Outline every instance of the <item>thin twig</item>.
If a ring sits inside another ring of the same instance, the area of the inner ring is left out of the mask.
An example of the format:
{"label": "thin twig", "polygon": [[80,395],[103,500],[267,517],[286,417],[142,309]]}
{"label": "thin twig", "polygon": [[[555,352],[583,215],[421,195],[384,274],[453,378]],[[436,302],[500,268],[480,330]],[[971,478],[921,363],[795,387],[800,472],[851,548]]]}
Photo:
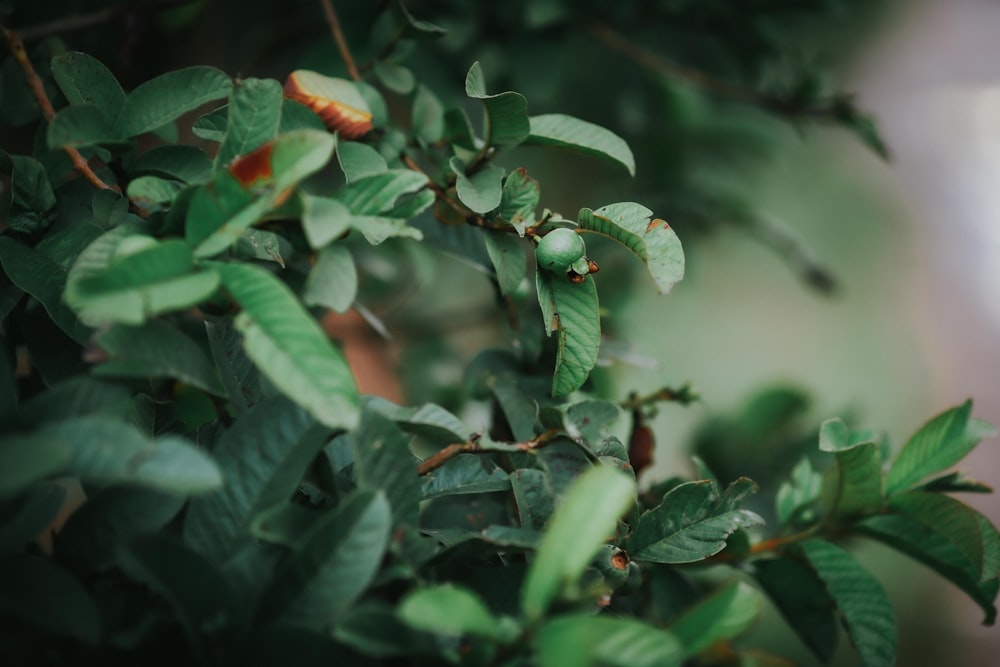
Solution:
{"label": "thin twig", "polygon": [[[471,453],[475,454],[496,452],[496,449],[484,448],[477,442],[466,442],[448,445],[423,461],[418,466],[418,474],[422,476],[428,474],[437,469],[453,458],[463,453]],[[564,433],[557,429],[549,429],[529,440],[515,445],[519,451],[530,451],[541,447],[551,442]]]}
{"label": "thin twig", "polygon": [[[51,35],[77,31],[110,22],[133,9],[133,3],[128,3],[109,8],[89,14],[76,14],[39,25],[22,28],[19,32],[21,39],[25,42],[29,42],[46,37]],[[191,0],[159,0],[152,5],[152,9],[166,8],[191,2]]]}
{"label": "thin twig", "polygon": [[692,403],[699,400],[700,396],[692,391],[690,384],[686,384],[677,389],[666,387],[661,388],[649,394],[643,396],[631,395],[627,400],[622,402],[621,406],[624,410],[633,411],[652,404],[669,401],[675,402],[685,405]]}
{"label": "thin twig", "polygon": [[[21,38],[14,32],[0,24],[0,28],[11,53],[21,69],[31,92],[39,106],[46,121],[50,123],[55,114],[55,111],[44,89],[44,85],[30,61]],[[93,172],[84,158],[74,147],[63,147],[70,159],[74,170],[98,189],[108,189],[117,190],[103,181]]]}
{"label": "thin twig", "polygon": [[334,39],[347,68],[349,74],[352,79],[356,81],[361,81],[362,77],[355,62],[348,46],[340,24],[339,19],[333,6],[331,0],[321,0],[325,15]]}

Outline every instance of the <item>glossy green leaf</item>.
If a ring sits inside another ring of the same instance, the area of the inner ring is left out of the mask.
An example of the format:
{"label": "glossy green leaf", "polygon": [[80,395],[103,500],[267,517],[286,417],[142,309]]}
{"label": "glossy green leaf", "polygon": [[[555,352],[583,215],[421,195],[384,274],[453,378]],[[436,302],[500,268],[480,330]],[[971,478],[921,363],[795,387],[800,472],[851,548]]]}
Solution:
{"label": "glossy green leaf", "polygon": [[208,66],[193,66],[160,75],[141,84],[127,96],[116,124],[117,135],[124,137],[130,137],[152,131],[208,102],[226,97],[232,87],[232,81],[224,72]]}
{"label": "glossy green leaf", "polygon": [[77,342],[82,343],[89,339],[90,329],[80,321],[63,299],[63,292],[66,286],[67,272],[46,255],[7,236],[1,236],[0,241],[0,265],[13,284],[39,301],[45,308],[50,318],[69,336]]}
{"label": "glossy green leaf", "polygon": [[759,616],[761,609],[761,600],[756,590],[747,584],[739,581],[733,581],[709,597],[705,598],[670,625],[669,630],[681,642],[687,655],[695,655],[718,641],[731,639],[743,633]]}
{"label": "glossy green leaf", "polygon": [[418,84],[414,98],[411,121],[414,135],[418,140],[428,144],[432,144],[442,139],[445,128],[444,108],[437,96],[428,88],[422,84]]}
{"label": "glossy green leaf", "polygon": [[863,667],[890,667],[896,662],[896,627],[894,611],[881,584],[847,552],[831,543],[817,539],[801,542],[800,549],[811,567],[822,581],[838,610]]}
{"label": "glossy green leaf", "polygon": [[116,137],[112,124],[97,106],[89,104],[81,104],[63,108],[58,111],[48,125],[46,134],[47,144],[50,149],[58,149],[68,147],[78,148],[115,142]]}
{"label": "glossy green leaf", "polygon": [[231,411],[237,416],[245,413],[261,399],[261,385],[258,370],[246,353],[242,344],[242,337],[231,321],[223,320],[218,322],[205,321],[206,331],[213,359],[220,378],[226,390]]}
{"label": "glossy green leaf", "polygon": [[67,52],[54,57],[51,62],[52,73],[61,91],[71,105],[93,105],[99,109],[108,123],[113,126],[125,102],[126,96],[118,81],[106,66],[88,54],[80,52]]}
{"label": "glossy green leaf", "polygon": [[653,212],[641,205],[633,202],[622,202],[605,206],[593,211],[587,208],[581,209],[578,216],[578,224],[583,229],[603,235],[618,241],[645,263],[660,293],[667,293],[684,276],[685,260],[681,244],[675,232],[665,221],[651,218]]}
{"label": "glossy green leaf", "polygon": [[720,497],[713,482],[704,480],[680,484],[669,491],[658,506],[641,515],[638,525],[628,539],[627,549],[634,560],[667,563],[695,562],[711,556],[725,548],[727,538],[738,529],[763,523],[762,518],[747,510],[739,509],[724,496]]}
{"label": "glossy green leaf", "polygon": [[466,94],[472,98],[482,100],[486,110],[486,124],[484,140],[485,145],[501,148],[511,148],[525,141],[531,132],[531,126],[527,113],[527,101],[521,94],[514,92],[507,92],[491,95],[487,94],[484,74],[479,62],[475,62],[468,72],[465,83]]}
{"label": "glossy green leaf", "polygon": [[504,174],[504,170],[494,165],[485,165],[469,177],[465,173],[465,164],[457,157],[452,157],[449,163],[450,167],[456,178],[456,191],[461,202],[471,210],[477,213],[484,214],[493,210],[500,205],[502,197],[502,181]]}
{"label": "glossy green leaf", "polygon": [[319,325],[303,308],[297,297],[280,281],[262,269],[248,265],[226,264],[217,266],[223,285],[243,309],[236,319],[236,327],[243,334],[246,353],[264,375],[279,389],[307,410],[322,423],[333,428],[352,428],[358,421],[358,395],[353,375],[343,355],[328,339]]}
{"label": "glossy green leaf", "polygon": [[854,442],[846,425],[840,418],[824,421],[820,431],[820,450],[834,455],[836,463],[825,480],[825,493],[833,516],[845,516],[874,512],[883,506],[882,479],[882,459],[878,445],[873,442]]}
{"label": "glossy green leaf", "polygon": [[479,598],[469,590],[450,584],[418,588],[403,599],[398,606],[398,616],[410,626],[419,630],[457,637],[468,634],[480,635],[485,637],[498,638],[500,634],[500,623]]}
{"label": "glossy green leaf", "polygon": [[79,581],[48,558],[24,555],[0,555],[0,609],[4,614],[19,618],[43,630],[87,644],[96,644],[101,636],[101,613],[87,590]]}
{"label": "glossy green leaf", "polygon": [[193,184],[200,184],[206,182],[211,177],[212,161],[205,152],[195,146],[181,145],[165,145],[155,147],[139,155],[132,167],[132,172],[138,174],[150,174],[174,179]]}
{"label": "glossy green leaf", "polygon": [[260,402],[236,422],[220,439],[212,454],[224,477],[224,486],[213,493],[194,499],[186,514],[184,529],[185,541],[215,560],[221,560],[233,554],[249,537],[249,528],[254,516],[265,509],[288,499],[296,489],[305,471],[324,444],[323,430],[314,430],[315,422],[306,411],[283,396],[274,396]]}
{"label": "glossy green leaf", "polygon": [[684,652],[679,640],[671,633],[633,619],[603,615],[567,615],[554,618],[543,624],[534,639],[539,665],[543,667],[591,667],[598,664],[616,667],[679,667],[683,664]]}
{"label": "glossy green leaf", "polygon": [[635,159],[629,146],[621,137],[598,125],[565,114],[546,114],[530,117],[530,134],[525,141],[525,145],[552,146],[576,151],[610,160],[624,166],[632,176],[635,172]]}
{"label": "glossy green leaf", "polygon": [[336,149],[337,158],[347,182],[351,183],[367,176],[371,176],[387,172],[388,168],[386,161],[376,150],[369,145],[354,141],[339,140]]}
{"label": "glossy green leaf", "polygon": [[268,592],[266,609],[281,616],[283,622],[319,629],[328,629],[337,616],[349,609],[356,598],[368,587],[380,565],[388,543],[392,523],[389,505],[384,495],[360,490],[341,503],[335,511],[327,513],[304,538],[302,545],[277,571]]}
{"label": "glossy green leaf", "polygon": [[343,313],[350,309],[356,298],[358,287],[358,278],[355,263],[351,252],[345,247],[334,244],[322,249],[317,256],[316,262],[310,271],[302,296],[303,301],[308,305],[329,308],[339,313]]}
{"label": "glossy green leaf", "polygon": [[242,237],[244,230],[257,222],[287,196],[287,192],[305,178],[322,168],[330,160],[335,144],[332,135],[311,130],[301,130],[280,136],[259,149],[260,153],[253,166],[260,169],[260,185],[254,184],[254,196],[249,199],[240,196],[231,185],[232,177],[226,172],[219,177],[224,185],[215,189],[212,182],[196,193],[191,203],[186,222],[186,236],[195,247],[196,257],[208,257],[219,253],[229,247]]}
{"label": "glossy green leaf", "polygon": [[564,397],[579,389],[587,379],[596,362],[601,340],[600,317],[597,291],[593,278],[589,276],[580,284],[571,283],[564,277],[539,271],[536,275],[536,282],[539,287],[538,296],[542,309],[546,331],[555,331],[558,336],[558,351],[552,389],[553,397]]}
{"label": "glossy green leaf", "polygon": [[391,420],[374,410],[365,409],[360,424],[351,437],[351,449],[354,460],[354,478],[359,488],[383,493],[388,500],[392,513],[393,525],[398,526],[405,524],[417,526],[419,517],[420,485],[416,463],[409,449],[407,437]]}
{"label": "glossy green leaf", "polygon": [[752,573],[790,626],[819,660],[824,663],[830,663],[837,645],[838,635],[838,625],[835,613],[836,609],[822,582],[810,568],[797,560],[786,558],[768,558],[753,561]]}
{"label": "glossy green leaf", "polygon": [[513,294],[526,276],[528,264],[523,242],[517,237],[507,233],[487,229],[484,235],[487,250],[496,272],[497,281],[502,294],[507,295]]}
{"label": "glossy green leaf", "polygon": [[926,423],[911,437],[895,459],[886,479],[886,492],[891,495],[913,486],[929,476],[942,471],[958,462],[976,446],[980,440],[996,434],[993,426],[979,420],[970,420],[972,405],[970,400],[961,405],[943,412]]}
{"label": "glossy green leaf", "polygon": [[215,158],[216,168],[227,165],[235,158],[249,153],[272,139],[278,133],[281,117],[283,98],[282,85],[273,79],[241,78],[235,82],[229,95],[228,116],[225,134]]}
{"label": "glossy green leaf", "polygon": [[593,556],[609,535],[614,534],[618,520],[635,499],[635,482],[610,467],[596,465],[577,479],[563,498],[552,518],[535,558],[532,562],[522,592],[522,610],[529,619],[539,619],[556,598],[569,588],[575,585]]}
{"label": "glossy green leaf", "polygon": [[512,487],[508,474],[487,458],[470,454],[464,454],[455,457],[433,471],[421,477],[421,495],[423,499],[449,495],[459,495],[506,491]]}
{"label": "glossy green leaf", "polygon": [[984,557],[984,540],[975,512],[965,504],[949,496],[917,491],[896,494],[889,500],[889,508],[894,512],[910,517],[947,539],[954,547],[960,551],[979,574],[979,580],[995,578],[1000,573],[995,568],[986,572]]}
{"label": "glossy green leaf", "polygon": [[[139,325],[151,316],[196,305],[215,292],[220,278],[214,270],[196,270],[190,248],[181,240],[175,239],[158,242],[148,237],[123,235],[112,230],[96,240],[85,250],[68,274],[65,297],[68,304],[76,310],[82,320],[94,324],[116,322]],[[117,243],[109,248],[109,240],[116,239]]]}

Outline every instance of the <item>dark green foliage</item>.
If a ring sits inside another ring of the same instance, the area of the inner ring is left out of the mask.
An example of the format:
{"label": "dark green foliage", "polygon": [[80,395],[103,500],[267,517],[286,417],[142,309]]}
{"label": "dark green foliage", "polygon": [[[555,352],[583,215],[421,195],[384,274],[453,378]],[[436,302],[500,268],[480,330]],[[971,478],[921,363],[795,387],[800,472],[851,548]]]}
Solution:
{"label": "dark green foliage", "polygon": [[[346,42],[357,58],[340,70],[318,3],[196,3],[164,14],[134,49],[163,48],[197,24],[211,26],[221,50],[237,34],[250,67],[230,63],[130,71],[103,45],[108,25],[48,39],[22,53],[13,32],[0,79],[0,245],[0,659],[11,664],[413,664],[584,666],[759,664],[743,638],[768,596],[818,660],[831,660],[843,625],[864,666],[893,664],[897,628],[884,590],[839,542],[856,535],[878,540],[932,568],[972,598],[993,624],[1000,571],[1000,535],[986,518],[948,493],[991,490],[950,469],[993,431],[964,404],[931,419],[893,456],[884,438],[836,419],[806,426],[802,394],[780,389],[761,394],[736,420],[711,422],[697,437],[697,478],[670,477],[639,490],[636,480],[652,445],[647,419],[658,401],[694,402],[690,387],[621,400],[593,380],[602,344],[602,315],[615,309],[632,276],[620,265],[601,270],[587,254],[615,243],[644,265],[656,290],[666,294],[685,274],[680,226],[723,212],[752,227],[757,217],[747,202],[692,175],[715,159],[745,168],[756,156],[751,132],[710,120],[752,112],[796,124],[817,121],[843,125],[880,153],[887,154],[873,121],[796,58],[792,13],[816,29],[835,6],[858,11],[856,2],[743,2],[426,3],[340,3]],[[421,359],[416,406],[363,395],[331,312],[356,314]],[[437,252],[458,258],[482,273],[491,311],[394,313],[413,293],[436,290]],[[544,207],[542,185],[520,164],[533,151],[549,151],[566,166],[575,220]],[[497,347],[473,354],[463,377],[442,330],[463,330],[467,317],[488,321]],[[71,3],[0,4],[6,27],[66,14]],[[262,45],[256,31],[278,17],[302,23],[301,44]],[[160,3],[125,3],[104,16],[150,19]],[[42,121],[26,80],[43,89],[56,114]],[[591,78],[590,68],[621,57],[612,79]],[[301,71],[305,92],[275,77]],[[648,99],[650,71],[668,103]],[[595,188],[571,182],[581,170],[593,170]],[[627,177],[628,196],[603,198]],[[581,65],[562,74],[567,56]]]}

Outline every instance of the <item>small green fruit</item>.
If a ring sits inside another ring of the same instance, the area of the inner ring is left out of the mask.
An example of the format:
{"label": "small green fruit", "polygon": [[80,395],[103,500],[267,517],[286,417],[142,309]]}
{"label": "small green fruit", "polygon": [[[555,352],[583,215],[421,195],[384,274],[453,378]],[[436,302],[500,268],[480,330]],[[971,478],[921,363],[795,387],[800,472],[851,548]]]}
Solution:
{"label": "small green fruit", "polygon": [[558,228],[544,235],[535,250],[538,265],[553,272],[565,272],[576,262],[585,256],[586,248],[583,239],[573,230],[565,228]]}

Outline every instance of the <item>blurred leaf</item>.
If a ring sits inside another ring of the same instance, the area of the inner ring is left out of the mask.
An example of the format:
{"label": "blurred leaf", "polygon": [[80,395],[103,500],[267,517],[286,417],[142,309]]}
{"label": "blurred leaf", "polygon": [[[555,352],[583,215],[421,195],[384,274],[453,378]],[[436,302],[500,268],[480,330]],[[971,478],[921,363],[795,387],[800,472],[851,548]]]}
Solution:
{"label": "blurred leaf", "polygon": [[789,480],[782,483],[778,490],[776,498],[776,510],[780,523],[787,524],[802,509],[807,507],[818,499],[822,490],[823,478],[819,473],[815,472],[808,458],[804,456],[791,471]]}
{"label": "blurred leaf", "polygon": [[957,463],[983,439],[994,436],[996,432],[992,426],[980,420],[970,420],[972,405],[971,400],[942,413],[930,420],[914,433],[893,462],[886,480],[886,494],[891,495],[911,487],[925,478]]}
{"label": "blurred leaf", "polygon": [[362,413],[361,423],[351,437],[351,444],[354,460],[354,476],[359,489],[384,492],[392,511],[393,526],[405,524],[416,526],[419,518],[420,484],[416,464],[410,452],[406,437],[392,421],[374,410],[366,409]]}
{"label": "blurred leaf", "polygon": [[232,87],[232,81],[224,72],[208,66],[193,66],[160,75],[141,84],[127,96],[116,124],[116,130],[119,136],[130,137],[152,131],[209,101],[225,98]]}
{"label": "blurred leaf", "polygon": [[387,60],[376,60],[373,70],[375,74],[384,86],[395,93],[403,95],[409,94],[413,89],[416,84],[416,79],[412,71],[406,67],[394,62]]}
{"label": "blurred leaf", "polygon": [[251,228],[244,231],[241,237],[233,247],[232,252],[234,257],[242,259],[247,258],[277,263],[282,268],[286,267],[286,259],[295,253],[290,243],[276,233],[260,229]]}
{"label": "blurred leaf", "polygon": [[335,511],[326,513],[305,538],[300,549],[278,569],[268,590],[265,607],[270,613],[280,615],[282,621],[326,631],[338,616],[350,608],[356,598],[368,587],[380,565],[388,543],[391,525],[390,507],[384,495],[367,491],[358,491],[342,502]]}
{"label": "blurred leaf", "polygon": [[[291,99],[285,98],[282,103],[280,123],[278,133],[282,134],[302,130],[326,131],[326,127],[321,118],[311,109],[301,103]],[[204,131],[211,132],[206,121]]]}
{"label": "blurred leaf", "polygon": [[32,542],[50,526],[60,510],[66,497],[66,487],[57,482],[42,482],[29,488],[20,496],[0,504],[0,553],[20,552],[25,545]]}
{"label": "blurred leaf", "polygon": [[502,168],[489,164],[483,166],[471,176],[467,176],[463,162],[457,157],[452,157],[449,163],[450,167],[456,178],[456,191],[461,202],[474,212],[482,214],[488,213],[500,205],[502,197],[502,180],[505,172]]}
{"label": "blurred leaf", "polygon": [[486,124],[484,141],[486,145],[501,148],[513,147],[525,141],[531,132],[531,127],[527,114],[527,101],[521,94],[514,92],[507,92],[491,95],[486,94],[485,78],[479,62],[475,62],[468,72],[465,83],[466,94],[472,98],[482,100],[486,110]]}
{"label": "blurred leaf", "polygon": [[597,444],[606,437],[608,426],[621,416],[622,412],[618,405],[611,401],[591,399],[583,401],[570,405],[566,410],[566,425],[567,429],[573,437],[579,437],[589,443]]}
{"label": "blurred leaf", "polygon": [[419,630],[458,637],[467,634],[479,635],[492,638],[499,638],[500,632],[499,622],[476,595],[466,589],[450,584],[418,588],[405,597],[400,603],[398,609],[398,616],[410,626]]}
{"label": "blurred leaf", "polygon": [[801,542],[800,547],[810,566],[822,581],[840,613],[841,619],[858,654],[859,661],[863,667],[891,667],[896,661],[896,627],[894,611],[881,585],[847,552],[829,542],[817,539]]}
{"label": "blurred leaf", "polygon": [[929,529],[941,535],[960,551],[979,574],[979,580],[995,578],[1000,572],[995,568],[988,568],[984,556],[984,540],[976,515],[971,508],[957,500],[948,496],[916,491],[896,494],[889,502],[889,508],[893,511],[909,517],[919,522]]}
{"label": "blurred leaf", "polygon": [[679,640],[672,633],[632,619],[607,616],[577,615],[567,615],[553,618],[542,625],[534,640],[540,667],[590,667],[596,664],[618,667],[680,667],[684,661],[684,650]]}
{"label": "blurred leaf", "polygon": [[99,61],[86,53],[78,52],[67,52],[54,57],[51,62],[52,73],[61,91],[71,105],[93,105],[99,110],[108,124],[113,127],[125,103],[126,96],[120,85],[110,70]]}
{"label": "blurred leaf", "polygon": [[978,480],[967,477],[964,473],[956,471],[939,476],[928,481],[917,489],[918,490],[936,493],[994,493],[994,488]]}
{"label": "blurred leaf", "polygon": [[725,548],[727,538],[739,528],[762,524],[763,520],[752,512],[736,508],[733,499],[718,495],[714,483],[706,480],[680,484],[669,491],[658,506],[642,514],[638,525],[629,537],[627,544],[630,555],[634,560],[667,563],[695,562],[712,556]]}
{"label": "blurred leaf", "polygon": [[125,387],[98,380],[84,375],[74,377],[53,385],[47,390],[32,397],[21,405],[17,415],[17,422],[24,426],[40,426],[54,422],[75,417],[94,416],[105,416],[117,419],[124,418],[128,410],[130,399],[129,391]]}
{"label": "blurred leaf", "polygon": [[101,636],[101,614],[92,597],[77,579],[53,563],[52,559],[23,555],[0,555],[0,610],[10,615],[24,620],[39,628],[63,637],[68,637],[87,644],[96,644]]}
{"label": "blurred leaf", "polygon": [[98,107],[90,104],[80,104],[60,109],[49,123],[47,130],[47,144],[50,149],[73,147],[77,148],[115,142],[116,138],[112,123]]}
{"label": "blurred leaf", "polygon": [[57,202],[44,167],[40,162],[30,157],[18,155],[9,155],[0,150],[0,165],[7,162],[1,169],[9,175],[11,192],[10,197],[10,209],[7,215],[7,224],[15,231],[32,234],[46,228],[54,216],[52,211]]}
{"label": "blurred leaf", "polygon": [[241,336],[231,321],[223,320],[218,322],[206,321],[205,325],[212,356],[220,378],[226,389],[230,407],[236,416],[244,414],[260,400],[261,389],[258,371],[243,348]]}
{"label": "blurred leaf", "polygon": [[580,228],[604,235],[617,241],[626,247],[645,263],[660,293],[668,293],[674,284],[684,278],[685,260],[682,247],[676,234],[667,222],[659,219],[650,220],[652,211],[641,205],[633,202],[622,202],[605,206],[593,211],[587,208],[581,209],[578,216]]}
{"label": "blurred leaf", "polygon": [[342,203],[336,199],[328,197],[302,194],[301,198],[303,207],[302,224],[305,235],[312,249],[322,249],[342,235],[350,230],[353,217],[351,211]]}
{"label": "blurred leaf", "polygon": [[838,418],[825,421],[820,428],[819,449],[834,455],[836,463],[825,480],[826,494],[834,516],[845,516],[875,512],[883,506],[882,481],[882,460],[878,445],[873,442],[855,442],[845,423]]}
{"label": "blurred leaf", "polygon": [[884,160],[889,161],[891,157],[891,153],[882,136],[877,123],[871,115],[853,110],[840,122],[863,143]]}
{"label": "blurred leaf", "polygon": [[629,146],[621,137],[602,127],[565,114],[546,114],[530,117],[530,134],[524,141],[525,145],[551,146],[568,149],[611,160],[625,167],[631,176],[635,174],[635,159]]}
{"label": "blurred leaf", "polygon": [[394,14],[400,17],[404,25],[404,31],[403,36],[414,39],[433,39],[441,36],[447,33],[446,29],[424,20],[417,19],[410,13],[403,0],[397,0],[393,4],[393,8]]}
{"label": "blurred leaf", "polygon": [[236,319],[236,327],[243,335],[244,349],[260,370],[275,386],[307,410],[322,423],[333,428],[352,428],[358,421],[358,395],[353,375],[343,355],[328,339],[317,322],[306,312],[296,296],[284,284],[262,269],[250,265],[216,264],[224,286],[243,309]]}
{"label": "blurred leaf", "polygon": [[635,484],[629,478],[608,467],[596,465],[579,477],[566,494],[553,516],[529,570],[522,593],[522,610],[529,620],[540,618],[555,599],[569,587],[574,586],[601,544],[614,532],[619,518],[635,499]]}
{"label": "blurred leaf", "polygon": [[161,209],[172,203],[186,185],[173,179],[167,179],[151,175],[144,175],[136,178],[129,182],[126,192],[129,199],[145,209],[153,211]]}
{"label": "blurred leaf", "polygon": [[436,404],[430,403],[415,407],[403,407],[375,396],[365,397],[365,408],[376,411],[394,421],[406,432],[420,436],[430,441],[442,444],[462,443],[468,440],[472,432],[458,417]]}
{"label": "blurred leaf", "polygon": [[539,271],[536,276],[539,300],[541,304],[546,331],[555,331],[558,335],[558,350],[551,394],[556,397],[565,397],[580,388],[587,379],[596,362],[601,340],[600,317],[597,291],[593,278],[587,275],[582,283],[575,284],[562,277]]}
{"label": "blurred leaf", "polygon": [[519,522],[522,527],[540,530],[545,527],[554,509],[554,499],[546,483],[545,475],[541,470],[527,468],[516,470],[510,474],[510,480],[518,513]]}
{"label": "blurred leaf", "polygon": [[318,254],[316,262],[310,271],[302,296],[303,301],[308,305],[329,308],[339,313],[347,312],[354,303],[358,288],[358,278],[355,263],[351,252],[345,247],[335,244],[324,247]]}
{"label": "blurred leaf", "polygon": [[493,230],[485,230],[484,237],[486,248],[495,269],[497,280],[501,293],[506,296],[513,294],[527,275],[528,262],[523,243],[519,238],[507,233]]}
{"label": "blurred leaf", "polygon": [[388,171],[388,167],[384,158],[373,147],[354,141],[346,141],[342,140],[337,142],[336,151],[338,160],[347,182],[351,183],[361,178],[384,173]]}
{"label": "blurred leaf", "polygon": [[221,560],[231,555],[250,538],[249,530],[251,522],[258,513],[291,497],[310,463],[323,446],[325,430],[315,429],[315,423],[306,411],[283,396],[274,396],[259,402],[222,435],[212,454],[224,477],[224,486],[213,493],[193,499],[185,517],[184,540],[215,560]]}
{"label": "blurred leaf", "polygon": [[753,561],[752,573],[790,626],[819,660],[824,663],[830,663],[837,645],[838,628],[834,605],[822,583],[811,569],[797,560],[785,558],[768,558]]}
{"label": "blurred leaf", "polygon": [[743,633],[759,616],[761,609],[761,600],[758,592],[748,584],[738,581],[733,581],[712,595],[703,599],[695,606],[670,625],[669,630],[682,644],[687,655],[695,655],[718,641],[731,639]]}
{"label": "blurred leaf", "polygon": [[248,78],[236,80],[229,94],[228,113],[226,132],[215,158],[215,168],[227,166],[235,157],[250,153],[272,139],[278,132],[281,117],[283,98],[281,83],[271,79]]}
{"label": "blurred leaf", "polygon": [[150,173],[154,175],[176,179],[193,184],[201,184],[207,182],[211,176],[212,166],[212,161],[205,152],[195,146],[179,145],[166,145],[155,147],[141,154],[136,160],[132,167],[132,171],[137,174]]}
{"label": "blurred leaf", "polygon": [[411,123],[415,137],[426,144],[433,144],[441,140],[444,134],[445,126],[444,108],[435,94],[428,88],[422,84],[418,84],[413,102]]}

